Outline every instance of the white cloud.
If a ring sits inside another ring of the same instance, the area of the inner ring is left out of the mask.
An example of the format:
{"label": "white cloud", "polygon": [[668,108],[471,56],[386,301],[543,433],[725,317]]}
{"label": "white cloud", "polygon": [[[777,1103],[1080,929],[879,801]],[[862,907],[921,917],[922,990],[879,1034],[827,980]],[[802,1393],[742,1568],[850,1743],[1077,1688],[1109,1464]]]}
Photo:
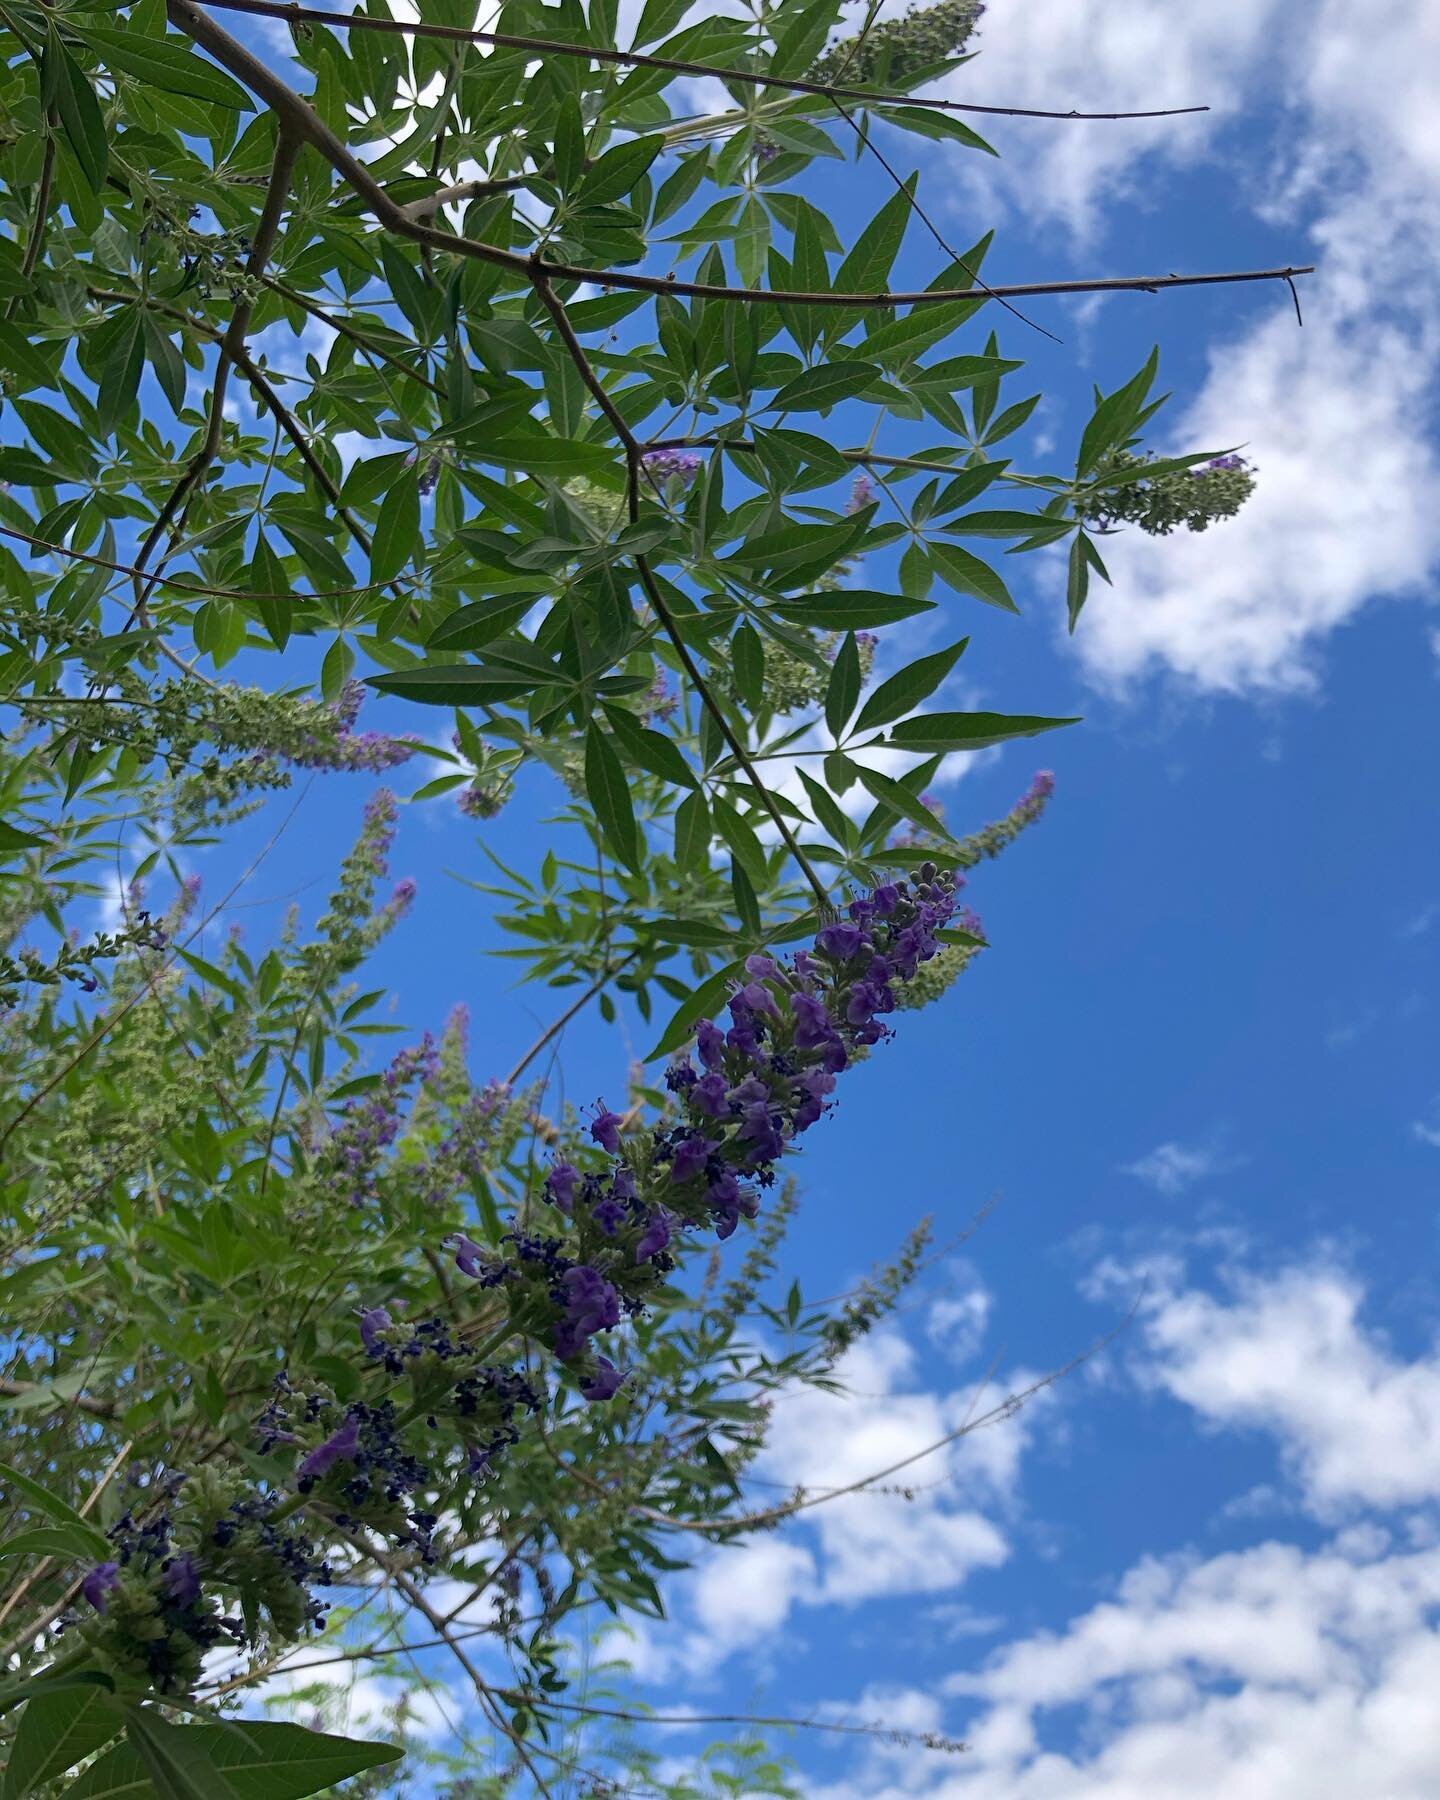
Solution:
{"label": "white cloud", "polygon": [[1175,1142],[1165,1142],[1130,1164],[1124,1166],[1123,1171],[1145,1182],[1165,1197],[1174,1197],[1195,1183],[1216,1173],[1226,1166],[1213,1151],[1196,1147],[1188,1147]]}
{"label": "white cloud", "polygon": [[[1078,125],[1014,122],[999,129],[1006,161],[989,170],[973,154],[956,160],[964,181],[1013,200],[1029,222],[1058,217],[1080,238],[1097,239],[1117,200],[1149,194],[1156,169],[1211,158],[1221,180],[1321,270],[1304,284],[1306,328],[1297,330],[1282,293],[1237,300],[1237,316],[1259,321],[1216,347],[1203,388],[1160,445],[1187,449],[1243,443],[1259,468],[1258,491],[1239,517],[1200,535],[1154,540],[1132,530],[1106,544],[1115,587],[1098,592],[1075,642],[1091,677],[1114,688],[1163,671],[1200,690],[1234,693],[1313,688],[1318,644],[1374,598],[1420,593],[1440,557],[1440,476],[1431,439],[1433,347],[1440,335],[1435,269],[1440,262],[1440,127],[1431,97],[1440,76],[1440,13],[1426,0],[1378,0],[1364,8],[1323,0],[1295,30],[1277,0],[1221,0],[1184,8],[1159,0],[1038,0],[986,12],[979,60],[951,80],[955,94],[1020,104],[1109,108],[1208,102],[1213,111],[1196,119]],[[1243,147],[1224,127],[1242,115],[1248,128]]]}
{"label": "white cloud", "polygon": [[1227,1296],[1162,1284],[1142,1306],[1146,1378],[1216,1426],[1258,1429],[1274,1434],[1307,1507],[1322,1515],[1360,1505],[1391,1507],[1426,1504],[1440,1496],[1440,1349],[1409,1363],[1398,1359],[1382,1336],[1361,1321],[1363,1290],[1350,1275],[1333,1267],[1314,1265],[1286,1269],[1266,1279],[1235,1277]]}
{"label": "white cloud", "polygon": [[[1429,1800],[1440,1783],[1440,1733],[1435,1730],[1433,1697],[1440,1674],[1440,1642],[1432,1623],[1440,1598],[1440,1553],[1389,1554],[1385,1538],[1347,1533],[1313,1554],[1276,1542],[1202,1562],[1183,1557],[1142,1561],[1119,1583],[1116,1594],[1057,1633],[1040,1634],[1007,1646],[977,1673],[956,1674],[943,1685],[953,1702],[937,1728],[968,1740],[969,1752],[953,1757],[890,1749],[872,1753],[845,1784],[810,1790],[817,1800],[1213,1800]],[[937,1729],[926,1695],[896,1712]]]}
{"label": "white cloud", "polygon": [[[675,1594],[678,1623],[664,1639],[647,1630],[627,1655],[644,1679],[656,1680],[677,1667],[704,1676],[737,1651],[775,1650],[795,1624],[797,1610],[837,1605],[848,1609],[881,1597],[930,1594],[952,1600],[971,1573],[1003,1564],[1009,1553],[1007,1539],[990,1514],[1010,1511],[1027,1436],[1027,1413],[951,1442],[865,1491],[847,1492],[806,1510],[771,1534],[752,1536],[705,1555]],[[772,1496],[777,1504],[798,1487],[813,1495],[848,1487],[932,1447],[1003,1397],[972,1382],[948,1392],[915,1389],[916,1351],[891,1330],[882,1330],[854,1347],[840,1366],[846,1394],[799,1389],[776,1398],[768,1447],[754,1468],[760,1481],[750,1494]]]}
{"label": "white cloud", "polygon": [[1417,1120],[1411,1125],[1412,1134],[1418,1141],[1440,1149],[1440,1104],[1432,1111],[1431,1120]]}

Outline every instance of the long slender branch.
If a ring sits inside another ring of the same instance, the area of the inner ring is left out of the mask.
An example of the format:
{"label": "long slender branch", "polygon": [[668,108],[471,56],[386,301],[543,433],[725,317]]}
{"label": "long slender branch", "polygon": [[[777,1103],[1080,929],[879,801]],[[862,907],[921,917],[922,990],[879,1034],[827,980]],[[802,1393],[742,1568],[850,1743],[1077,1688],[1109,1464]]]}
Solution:
{"label": "long slender branch", "polygon": [[649,54],[521,35],[497,33],[358,13],[343,15],[278,0],[210,0],[223,10],[349,30],[362,29],[397,35],[429,37],[523,51],[539,56],[560,55],[620,66],[659,69],[687,75],[712,77],[742,85],[824,97],[835,95],[875,105],[898,104],[951,112],[1070,121],[1113,121],[1167,117],[1209,112],[1209,105],[1113,112],[1038,109],[974,103],[843,86]]}
{"label": "long slender branch", "polygon": [[648,293],[766,304],[812,305],[855,310],[976,300],[1119,291],[1155,292],[1165,288],[1290,279],[1313,272],[1313,266],[1189,275],[1174,274],[947,289],[846,294],[737,287],[545,261],[537,255],[526,256],[462,235],[440,231],[412,218],[294,89],[202,11],[194,0],[167,0],[167,16],[274,110],[282,125],[317,148],[386,228],[417,243],[490,263],[531,284],[541,279],[582,282]]}
{"label": "long slender branch", "polygon": [[[52,107],[46,114],[46,138],[31,224],[22,260],[20,274],[27,282],[37,265],[46,230],[56,159],[56,136],[59,129],[59,113]],[[4,314],[7,319],[13,317],[23,297],[17,293],[8,303]]]}
{"label": "long slender branch", "polygon": [[619,960],[608,965],[599,977],[537,1037],[505,1077],[504,1085],[511,1088],[524,1071],[563,1030],[578,1013],[607,986],[610,981],[640,954],[638,947]]}

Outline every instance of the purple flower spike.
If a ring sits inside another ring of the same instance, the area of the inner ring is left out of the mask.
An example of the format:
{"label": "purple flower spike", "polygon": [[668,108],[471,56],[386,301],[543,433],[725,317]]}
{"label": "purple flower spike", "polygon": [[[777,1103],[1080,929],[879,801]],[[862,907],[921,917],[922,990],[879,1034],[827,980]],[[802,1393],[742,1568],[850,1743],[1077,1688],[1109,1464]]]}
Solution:
{"label": "purple flower spike", "polygon": [[118,1561],[107,1561],[94,1566],[86,1575],[81,1583],[83,1598],[98,1613],[103,1614],[107,1611],[109,1593],[120,1581]]}
{"label": "purple flower spike", "polygon": [[345,1421],[328,1439],[307,1454],[300,1462],[297,1473],[302,1481],[316,1479],[323,1476],[340,1460],[353,1460],[359,1448],[359,1417],[348,1413]]}
{"label": "purple flower spike", "polygon": [[595,1403],[611,1400],[627,1378],[605,1357],[597,1355],[595,1371],[580,1380],[580,1391],[586,1402]]}
{"label": "purple flower spike", "polygon": [[617,1154],[620,1146],[619,1127],[622,1122],[622,1116],[605,1108],[601,1101],[600,1109],[590,1127],[590,1135],[594,1141],[610,1154]]}
{"label": "purple flower spike", "polygon": [[391,1327],[394,1322],[386,1307],[378,1306],[362,1310],[359,1329],[362,1345],[367,1354],[373,1357],[381,1355],[385,1347],[380,1338],[379,1333]]}

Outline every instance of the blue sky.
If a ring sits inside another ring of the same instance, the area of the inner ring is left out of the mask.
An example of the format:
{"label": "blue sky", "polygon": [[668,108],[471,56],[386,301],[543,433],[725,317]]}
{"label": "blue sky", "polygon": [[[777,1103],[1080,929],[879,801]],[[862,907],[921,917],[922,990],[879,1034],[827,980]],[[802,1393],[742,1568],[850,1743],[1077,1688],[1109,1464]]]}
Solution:
{"label": "blue sky", "polygon": [[[996,0],[954,95],[1015,104],[1104,108],[1210,102],[1200,121],[1088,126],[996,122],[997,168],[907,139],[898,148],[957,245],[1000,227],[987,273],[1014,279],[1318,261],[1299,330],[1282,287],[1035,305],[1059,347],[1007,319],[1000,337],[1052,396],[1032,429],[1062,460],[1086,417],[1091,383],[1112,388],[1161,343],[1165,449],[1247,445],[1260,485],[1242,518],[1196,538],[1119,539],[1075,641],[1063,635],[1060,569],[1041,556],[1015,569],[1020,621],[952,600],[940,631],[976,633],[956,694],[999,709],[1085,714],[1085,725],[957,770],[943,797],[957,830],[1000,815],[1041,765],[1058,777],[1046,819],[970,887],[994,944],[943,1005],[903,1017],[897,1039],[846,1080],[837,1114],[809,1140],[789,1264],[811,1294],[842,1288],[929,1211],[943,1239],[994,1198],[995,1211],[849,1366],[852,1397],[782,1406],[763,1473],[775,1483],[840,1484],[908,1455],[1130,1319],[1104,1350],[1020,1414],[915,1466],[916,1496],[857,1495],[707,1561],[673,1584],[674,1623],[636,1641],[637,1690],[655,1705],[876,1720],[968,1739],[963,1756],[798,1737],[792,1744],[816,1800],[1156,1800],[1156,1796],[1416,1800],[1440,1790],[1439,1350],[1440,1038],[1433,995],[1440,941],[1440,845],[1432,786],[1440,760],[1440,618],[1430,577],[1440,549],[1440,485],[1428,375],[1438,334],[1440,17],[1421,0],[1209,0]],[[477,1075],[503,1071],[553,1009],[540,992],[511,993],[480,899],[446,872],[484,876],[475,830],[442,801],[406,812],[393,865],[421,894],[377,964],[408,1027],[433,1026],[456,999],[472,1005]],[[235,915],[262,938],[289,894],[315,901],[358,820],[364,784],[320,780]],[[626,1046],[594,1023],[566,1034],[562,1067],[572,1097],[622,1089]],[[829,164],[814,175],[816,199],[859,219],[886,195],[881,171]],[[546,838],[530,794],[485,830],[498,854],[533,867]],[[903,271],[928,280],[939,253],[914,232]],[[701,1735],[674,1731],[664,1743],[681,1760]]]}

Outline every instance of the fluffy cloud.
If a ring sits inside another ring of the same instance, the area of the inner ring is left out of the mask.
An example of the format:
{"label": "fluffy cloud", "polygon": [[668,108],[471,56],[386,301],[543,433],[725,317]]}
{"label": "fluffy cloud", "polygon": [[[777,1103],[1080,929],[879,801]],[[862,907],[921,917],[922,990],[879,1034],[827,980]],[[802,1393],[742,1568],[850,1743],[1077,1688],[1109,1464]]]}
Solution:
{"label": "fluffy cloud", "polygon": [[[626,1655],[644,1679],[659,1679],[678,1666],[692,1674],[707,1674],[739,1650],[753,1655],[768,1636],[775,1649],[798,1611],[832,1604],[847,1608],[898,1595],[954,1596],[972,1573],[1004,1563],[1010,1548],[997,1519],[1012,1508],[1030,1412],[945,1442],[1004,1396],[972,1380],[946,1392],[915,1388],[916,1350],[888,1329],[854,1347],[839,1370],[845,1394],[800,1390],[776,1399],[769,1447],[756,1466],[756,1493],[782,1498],[798,1487],[815,1496],[833,1494],[899,1465],[906,1465],[871,1488],[823,1499],[772,1534],[755,1536],[706,1554],[676,1594],[682,1628],[662,1638],[643,1631]],[[940,1445],[918,1463],[909,1460]]]}
{"label": "fluffy cloud", "polygon": [[1333,1267],[1313,1266],[1287,1269],[1267,1279],[1236,1277],[1227,1296],[1177,1286],[1163,1287],[1145,1303],[1143,1378],[1168,1392],[1215,1426],[1259,1429],[1273,1434],[1309,1508],[1323,1515],[1360,1505],[1392,1507],[1431,1503],[1440,1492],[1440,1351],[1406,1363],[1360,1317],[1364,1291],[1350,1275]]}

